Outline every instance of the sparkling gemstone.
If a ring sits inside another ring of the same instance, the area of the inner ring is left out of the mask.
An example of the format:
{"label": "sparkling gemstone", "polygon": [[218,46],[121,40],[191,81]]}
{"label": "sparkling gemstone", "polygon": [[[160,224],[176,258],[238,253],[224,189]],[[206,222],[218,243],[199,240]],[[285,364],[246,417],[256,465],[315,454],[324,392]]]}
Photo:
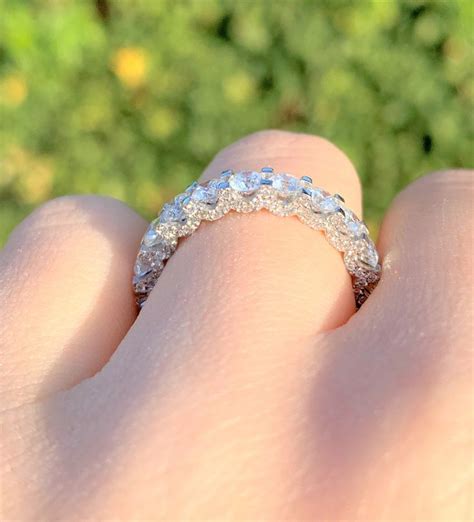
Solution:
{"label": "sparkling gemstone", "polygon": [[187,205],[190,200],[191,199],[189,194],[185,192],[178,195],[174,198],[174,203],[177,207],[182,208]]}
{"label": "sparkling gemstone", "polygon": [[378,255],[374,248],[368,248],[365,250],[363,254],[360,255],[360,260],[365,264],[371,267],[371,268],[375,268],[377,266],[378,262]]}
{"label": "sparkling gemstone", "polygon": [[255,192],[260,187],[261,181],[261,176],[258,172],[252,171],[244,171],[233,174],[229,179],[229,184],[232,189],[245,195],[249,195]]}
{"label": "sparkling gemstone", "polygon": [[178,205],[175,199],[173,203],[169,204],[169,203],[164,206],[162,210],[159,218],[161,223],[178,222],[184,222],[186,217],[183,210],[179,204]]}
{"label": "sparkling gemstone", "polygon": [[354,238],[358,239],[368,232],[366,226],[361,222],[357,220],[353,214],[347,215],[345,221],[347,229]]}
{"label": "sparkling gemstone", "polygon": [[296,196],[301,190],[301,187],[298,179],[286,174],[281,174],[273,176],[273,186],[277,191],[280,196],[287,198]]}
{"label": "sparkling gemstone", "polygon": [[219,176],[219,179],[227,181],[229,178],[233,173],[233,171],[229,169],[228,170],[222,171]]}
{"label": "sparkling gemstone", "polygon": [[143,244],[147,247],[153,247],[160,239],[160,237],[158,233],[154,228],[150,227],[145,234],[143,238]]}
{"label": "sparkling gemstone", "polygon": [[135,264],[134,269],[134,271],[135,275],[141,278],[148,274],[152,269],[151,264],[147,261],[142,259],[138,259]]}
{"label": "sparkling gemstone", "polygon": [[161,262],[166,259],[169,255],[170,253],[170,249],[168,245],[163,241],[160,241],[155,245],[153,250],[155,263],[156,262]]}
{"label": "sparkling gemstone", "polygon": [[328,196],[321,200],[319,204],[319,209],[322,213],[327,214],[333,213],[337,211],[340,207],[340,203],[341,203],[338,199],[332,196]]}
{"label": "sparkling gemstone", "polygon": [[300,187],[301,185],[302,191],[306,194],[311,195],[313,190],[312,182],[312,178],[308,176],[302,176],[299,181]]}
{"label": "sparkling gemstone", "polygon": [[311,193],[311,197],[312,203],[315,209],[319,211],[321,202],[325,199],[325,195],[320,189],[316,188],[314,188]]}
{"label": "sparkling gemstone", "polygon": [[205,187],[198,185],[193,192],[191,196],[193,200],[198,202],[212,205],[217,202],[217,191],[215,186],[211,186]]}

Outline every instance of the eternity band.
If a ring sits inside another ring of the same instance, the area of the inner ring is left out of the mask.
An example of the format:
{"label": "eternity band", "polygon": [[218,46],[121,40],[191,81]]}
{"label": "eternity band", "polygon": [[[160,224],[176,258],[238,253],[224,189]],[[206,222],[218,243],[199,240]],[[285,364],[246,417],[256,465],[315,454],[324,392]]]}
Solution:
{"label": "eternity band", "polygon": [[143,237],[134,267],[133,286],[138,306],[142,307],[169,259],[176,249],[180,238],[191,235],[199,226],[202,221],[214,221],[233,211],[247,213],[265,209],[278,216],[297,216],[301,222],[316,230],[322,231],[331,245],[343,254],[343,261],[352,279],[352,283],[357,309],[362,305],[379,281],[381,269],[375,247],[369,236],[367,227],[355,214],[344,205],[344,200],[339,194],[331,195],[320,188],[313,186],[311,177],[305,176],[298,178],[286,173],[278,173],[268,166],[258,171],[238,171],[226,170],[217,177],[204,184],[193,183],[181,194],[175,197],[173,201],[165,204],[158,216],[150,225]]}

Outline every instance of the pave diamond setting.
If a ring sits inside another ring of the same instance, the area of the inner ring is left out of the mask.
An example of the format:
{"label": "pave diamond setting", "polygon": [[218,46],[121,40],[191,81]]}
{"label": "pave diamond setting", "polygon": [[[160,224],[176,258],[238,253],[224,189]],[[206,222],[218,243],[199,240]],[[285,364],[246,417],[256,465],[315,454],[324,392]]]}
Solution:
{"label": "pave diamond setting", "polygon": [[157,219],[152,222],[143,237],[134,268],[133,285],[137,302],[140,307],[144,304],[168,260],[177,248],[180,238],[188,236],[198,228],[202,221],[213,221],[219,219],[231,211],[247,213],[264,209],[278,216],[295,216],[302,222],[315,230],[322,231],[331,245],[342,253],[345,266],[351,275],[357,308],[361,306],[379,281],[381,268],[374,244],[369,237],[366,225],[345,205],[342,196],[332,195],[320,188],[313,186],[311,178],[306,175],[299,179],[286,173],[275,173],[271,167],[266,167],[259,171],[225,171],[217,178],[203,185],[194,182],[186,190],[164,206]]}

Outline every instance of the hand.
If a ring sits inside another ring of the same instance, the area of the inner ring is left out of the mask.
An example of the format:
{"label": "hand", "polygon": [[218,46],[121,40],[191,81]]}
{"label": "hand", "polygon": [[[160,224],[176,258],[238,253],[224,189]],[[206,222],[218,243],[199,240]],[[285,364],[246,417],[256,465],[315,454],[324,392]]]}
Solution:
{"label": "hand", "polygon": [[[267,213],[235,214],[205,225],[177,248],[138,319],[131,290],[131,270],[146,222],[121,202],[97,196],[62,197],[39,208],[15,230],[0,257],[0,306],[2,438],[2,520],[231,520],[458,521],[471,519],[472,401],[472,171],[435,173],[415,182],[398,196],[384,220],[378,247],[384,264],[380,285],[356,315],[349,277],[339,254],[320,234],[292,218],[278,218]],[[317,186],[343,194],[349,207],[361,214],[360,184],[353,168],[342,152],[322,138],[272,131],[254,134],[220,152],[204,173],[206,179],[227,168],[254,168],[269,165],[296,175],[311,174]]]}

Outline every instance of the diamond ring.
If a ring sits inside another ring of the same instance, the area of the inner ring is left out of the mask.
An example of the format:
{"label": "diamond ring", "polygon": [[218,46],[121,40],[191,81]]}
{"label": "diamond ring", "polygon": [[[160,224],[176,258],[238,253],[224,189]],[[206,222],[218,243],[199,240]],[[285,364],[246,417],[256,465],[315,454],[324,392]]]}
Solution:
{"label": "diamond ring", "polygon": [[214,221],[233,211],[247,213],[265,209],[278,216],[295,216],[311,228],[324,232],[329,243],[343,254],[343,261],[352,279],[353,288],[357,309],[362,305],[379,281],[381,268],[375,246],[369,236],[367,227],[355,214],[344,205],[344,199],[338,194],[332,195],[320,188],[314,186],[309,176],[298,178],[286,173],[278,173],[268,166],[258,171],[238,171],[227,170],[205,184],[192,183],[185,191],[163,207],[157,219],[152,222],[143,237],[134,268],[133,287],[138,307],[142,307],[169,259],[176,249],[180,238],[191,235],[199,226],[202,221]]}

